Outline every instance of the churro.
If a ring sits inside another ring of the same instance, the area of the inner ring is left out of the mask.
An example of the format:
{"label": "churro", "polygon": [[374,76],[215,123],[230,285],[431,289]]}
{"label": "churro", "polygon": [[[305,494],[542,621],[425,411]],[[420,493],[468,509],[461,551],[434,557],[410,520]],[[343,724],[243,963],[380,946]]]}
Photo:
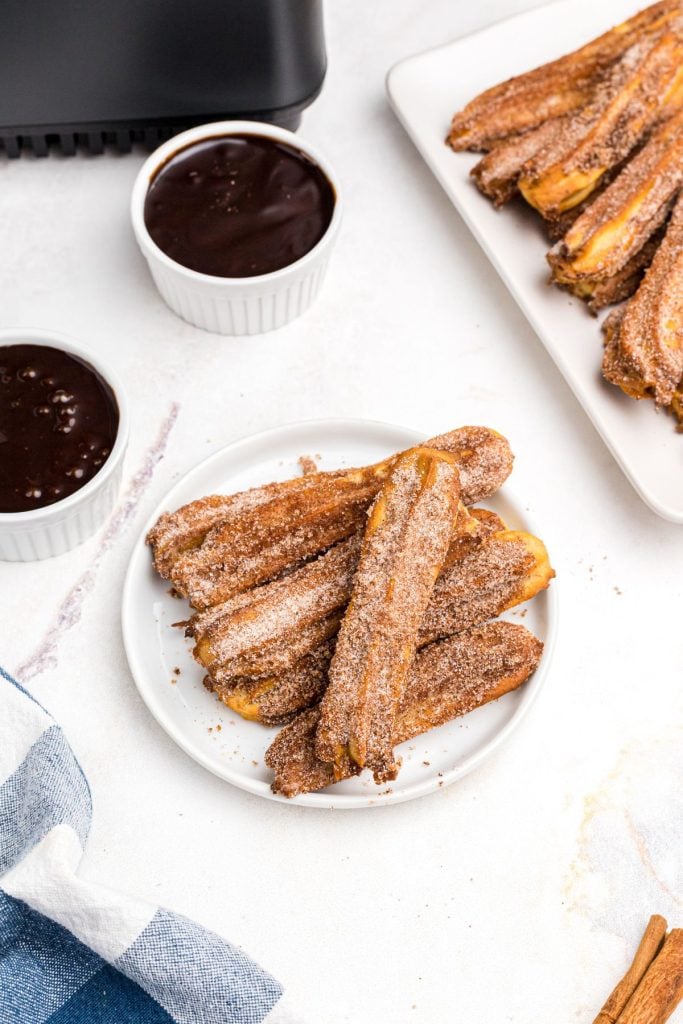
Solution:
{"label": "churro", "polygon": [[[271,484],[235,495],[206,497],[183,507],[176,512],[163,514],[147,538],[153,549],[155,568],[165,578],[170,578],[177,592],[200,611],[252,587],[272,579],[358,531],[363,526],[368,508],[391,471],[398,455],[366,468],[312,474],[282,483]],[[505,480],[512,469],[512,456],[506,438],[484,427],[464,427],[432,439],[426,445],[452,454],[460,474],[463,503],[470,505],[493,493]]]}
{"label": "churro", "polygon": [[224,703],[243,718],[269,726],[285,723],[301,710],[311,706],[319,701],[327,685],[329,665],[334,651],[335,641],[333,637],[312,649],[291,667],[278,675],[262,678],[232,680],[228,686],[215,683],[208,677],[205,683]]}
{"label": "churro", "polygon": [[641,249],[666,220],[675,196],[683,184],[683,111],[657,130],[647,144],[626,166],[613,182],[575,222],[561,241],[551,251],[548,257],[554,281],[583,295],[587,286],[599,284],[619,272]]}
{"label": "churro", "polygon": [[680,4],[675,0],[666,0],[651,6],[578,49],[558,59],[496,85],[477,96],[453,117],[448,140],[454,150],[487,150],[501,140],[526,132],[552,119],[581,110],[589,104],[610,69],[634,43],[645,38],[655,42],[665,33],[680,14]]}
{"label": "churro", "polygon": [[636,398],[653,398],[656,404],[665,407],[671,406],[683,377],[683,199],[679,199],[674,210],[665,236],[636,294],[624,308],[611,314],[605,324],[606,344],[603,362],[603,372],[606,379],[622,388],[625,393]]}
{"label": "churro", "polygon": [[511,200],[518,191],[518,185],[521,174],[529,161],[547,148],[549,144],[557,144],[570,120],[567,116],[547,121],[535,129],[500,143],[483,157],[472,169],[470,173],[480,191],[492,200],[497,207]]}
{"label": "churro", "polygon": [[556,139],[526,164],[519,177],[519,188],[524,198],[546,218],[556,216],[580,203],[595,190],[606,173],[625,159],[638,143],[667,111],[670,115],[680,108],[681,64],[683,56],[683,42],[673,30],[652,45],[649,40],[638,40],[615,67],[608,82],[599,90],[595,102],[566,123]]}
{"label": "churro", "polygon": [[335,775],[345,771],[348,761],[371,769],[377,782],[393,778],[398,770],[392,751],[393,721],[416,648],[418,630],[448,550],[460,493],[458,473],[454,457],[427,447],[412,450],[401,457],[370,511],[349,605],[343,620],[329,672],[329,683],[322,701],[317,737],[317,756],[333,764]]}

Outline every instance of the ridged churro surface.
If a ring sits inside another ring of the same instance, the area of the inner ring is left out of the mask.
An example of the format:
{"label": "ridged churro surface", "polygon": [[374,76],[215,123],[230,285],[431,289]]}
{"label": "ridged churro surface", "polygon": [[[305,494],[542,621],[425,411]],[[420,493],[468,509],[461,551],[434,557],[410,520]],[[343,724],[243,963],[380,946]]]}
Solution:
{"label": "ridged churro surface", "polygon": [[628,164],[604,192],[584,211],[549,255],[553,279],[563,285],[582,284],[587,281],[601,282],[617,273],[637,254],[668,216],[672,201],[683,183],[683,112],[660,128],[641,151]]}
{"label": "ridged churro surface", "polygon": [[652,46],[649,40],[639,40],[627,51],[613,70],[608,80],[597,92],[592,104],[567,121],[554,144],[549,145],[527,163],[520,174],[519,187],[526,200],[546,218],[551,218],[579,204],[597,188],[602,178],[609,170],[622,162],[663,116],[665,108],[671,114],[680,109],[680,71],[683,52],[683,39],[674,31],[667,33]]}
{"label": "ridged churro surface", "polygon": [[370,511],[349,605],[342,623],[330,669],[328,687],[323,698],[317,738],[318,756],[334,765],[335,772],[343,771],[348,760],[371,769],[377,782],[395,777],[397,770],[392,751],[393,721],[417,645],[418,629],[447,554],[460,496],[459,474],[453,457],[430,448],[418,448],[401,456]]}
{"label": "ridged churro surface", "polygon": [[603,362],[603,372],[606,378],[634,397],[652,397],[659,406],[670,407],[683,378],[683,199],[679,199],[673,213],[665,236],[636,294],[617,317],[613,317],[606,325],[607,342]]}

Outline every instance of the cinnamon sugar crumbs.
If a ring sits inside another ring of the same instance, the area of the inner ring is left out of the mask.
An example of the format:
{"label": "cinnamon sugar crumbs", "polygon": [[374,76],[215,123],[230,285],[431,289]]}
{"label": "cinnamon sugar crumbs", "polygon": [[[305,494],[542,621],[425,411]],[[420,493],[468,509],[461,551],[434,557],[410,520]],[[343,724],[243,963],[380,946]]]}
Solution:
{"label": "cinnamon sugar crumbs", "polygon": [[318,472],[318,467],[315,458],[309,455],[300,455],[297,460],[298,465],[299,465],[304,476]]}

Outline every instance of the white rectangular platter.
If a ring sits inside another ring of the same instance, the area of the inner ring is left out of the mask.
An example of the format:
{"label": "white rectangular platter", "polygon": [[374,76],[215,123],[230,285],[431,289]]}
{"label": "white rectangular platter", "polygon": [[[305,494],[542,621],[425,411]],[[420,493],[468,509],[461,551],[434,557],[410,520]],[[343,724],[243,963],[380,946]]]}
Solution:
{"label": "white rectangular platter", "polygon": [[539,221],[530,210],[510,206],[498,211],[476,189],[468,173],[479,157],[472,153],[453,153],[445,143],[451,116],[484,88],[564,54],[633,14],[638,9],[635,0],[561,0],[494,25],[488,29],[402,61],[390,70],[386,85],[391,104],[411,138],[508,287],[611,452],[638,493],[655,512],[672,521],[683,523],[683,436],[676,433],[673,417],[655,411],[652,401],[637,402],[602,380],[600,370],[602,338],[598,320],[591,317],[581,302],[547,284],[548,270],[545,257],[549,246]]}

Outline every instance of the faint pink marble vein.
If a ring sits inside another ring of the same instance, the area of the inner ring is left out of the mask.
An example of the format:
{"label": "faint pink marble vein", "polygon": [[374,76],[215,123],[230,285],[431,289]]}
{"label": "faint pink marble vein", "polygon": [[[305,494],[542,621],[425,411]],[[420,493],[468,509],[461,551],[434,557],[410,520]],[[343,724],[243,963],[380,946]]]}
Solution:
{"label": "faint pink marble vein", "polygon": [[681,900],[677,894],[659,877],[645,841],[638,830],[629,811],[625,808],[623,812],[627,824],[628,830],[632,838],[638,854],[640,861],[655,883],[672,901],[680,906],[683,905]]}
{"label": "faint pink marble vein", "polygon": [[112,514],[92,563],[67,593],[58,610],[55,622],[49,629],[34,652],[16,671],[17,678],[24,682],[57,665],[58,648],[63,635],[79,622],[86,594],[93,588],[99,567],[105,555],[118,538],[134,515],[147,487],[152,480],[156,466],[164,456],[170,434],[176,421],[180,407],[178,403],[173,403],[161,426],[155,442],[146,452],[141,467],[132,478],[120,502]]}

